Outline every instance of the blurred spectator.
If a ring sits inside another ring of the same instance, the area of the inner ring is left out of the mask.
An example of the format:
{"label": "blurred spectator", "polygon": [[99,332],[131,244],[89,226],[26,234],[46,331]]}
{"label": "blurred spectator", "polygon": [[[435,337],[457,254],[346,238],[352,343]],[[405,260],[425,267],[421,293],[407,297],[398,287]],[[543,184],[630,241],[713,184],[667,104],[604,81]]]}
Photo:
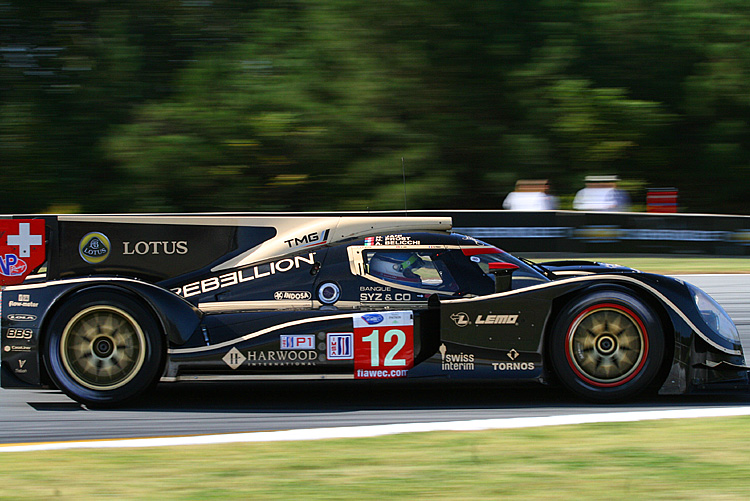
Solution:
{"label": "blurred spectator", "polygon": [[518,180],[515,187],[515,191],[508,194],[503,203],[503,208],[509,210],[523,210],[528,211],[553,210],[557,208],[557,202],[555,197],[549,195],[549,184],[547,180]]}
{"label": "blurred spectator", "polygon": [[616,176],[586,176],[585,181],[585,188],[578,191],[573,202],[573,208],[577,210],[590,211],[627,211],[630,204],[630,200],[626,192],[617,188],[617,183],[620,179]]}

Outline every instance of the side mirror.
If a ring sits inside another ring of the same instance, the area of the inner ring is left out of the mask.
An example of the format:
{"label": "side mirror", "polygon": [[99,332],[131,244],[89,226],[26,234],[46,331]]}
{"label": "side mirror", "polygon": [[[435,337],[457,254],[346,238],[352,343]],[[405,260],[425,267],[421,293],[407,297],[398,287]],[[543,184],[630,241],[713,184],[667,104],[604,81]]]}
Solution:
{"label": "side mirror", "polygon": [[489,272],[495,276],[495,293],[505,292],[511,290],[512,273],[520,267],[512,263],[502,262],[491,262],[489,265]]}

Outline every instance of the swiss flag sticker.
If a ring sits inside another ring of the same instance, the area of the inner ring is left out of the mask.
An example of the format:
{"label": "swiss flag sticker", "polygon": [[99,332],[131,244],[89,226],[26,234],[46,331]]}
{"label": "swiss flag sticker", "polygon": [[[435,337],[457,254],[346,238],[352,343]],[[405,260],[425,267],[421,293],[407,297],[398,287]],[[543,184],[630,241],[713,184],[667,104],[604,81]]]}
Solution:
{"label": "swiss flag sticker", "polygon": [[46,259],[45,244],[45,221],[41,219],[1,219],[0,224],[0,285],[9,285],[21,283],[27,275],[44,263]]}

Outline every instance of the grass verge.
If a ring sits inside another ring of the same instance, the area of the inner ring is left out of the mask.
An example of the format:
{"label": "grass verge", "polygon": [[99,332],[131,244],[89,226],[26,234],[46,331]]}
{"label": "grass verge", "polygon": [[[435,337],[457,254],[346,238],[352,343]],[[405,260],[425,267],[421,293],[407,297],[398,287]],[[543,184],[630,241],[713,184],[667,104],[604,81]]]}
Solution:
{"label": "grass verge", "polygon": [[476,432],[407,434],[377,438],[147,449],[89,450],[0,454],[0,499],[38,499],[56,497],[75,499],[324,499],[328,500],[437,499],[746,499],[750,494],[750,417],[690,420],[638,422]]}

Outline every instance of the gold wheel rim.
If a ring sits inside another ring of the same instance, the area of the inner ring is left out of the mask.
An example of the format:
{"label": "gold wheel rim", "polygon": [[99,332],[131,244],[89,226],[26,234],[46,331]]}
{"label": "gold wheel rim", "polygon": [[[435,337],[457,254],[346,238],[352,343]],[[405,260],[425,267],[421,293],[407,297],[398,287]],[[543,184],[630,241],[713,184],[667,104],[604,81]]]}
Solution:
{"label": "gold wheel rim", "polygon": [[146,339],[143,330],[131,315],[119,308],[107,305],[95,305],[78,312],[66,325],[61,336],[60,354],[63,365],[68,374],[79,384],[92,390],[105,391],[113,390],[124,386],[136,376],[144,364],[146,351]]}
{"label": "gold wheel rim", "polygon": [[612,305],[613,306],[597,306],[584,311],[573,323],[568,333],[568,357],[574,371],[585,380],[597,386],[615,386],[623,384],[633,378],[643,365],[648,348],[648,342],[643,325],[637,318],[624,308]]}

